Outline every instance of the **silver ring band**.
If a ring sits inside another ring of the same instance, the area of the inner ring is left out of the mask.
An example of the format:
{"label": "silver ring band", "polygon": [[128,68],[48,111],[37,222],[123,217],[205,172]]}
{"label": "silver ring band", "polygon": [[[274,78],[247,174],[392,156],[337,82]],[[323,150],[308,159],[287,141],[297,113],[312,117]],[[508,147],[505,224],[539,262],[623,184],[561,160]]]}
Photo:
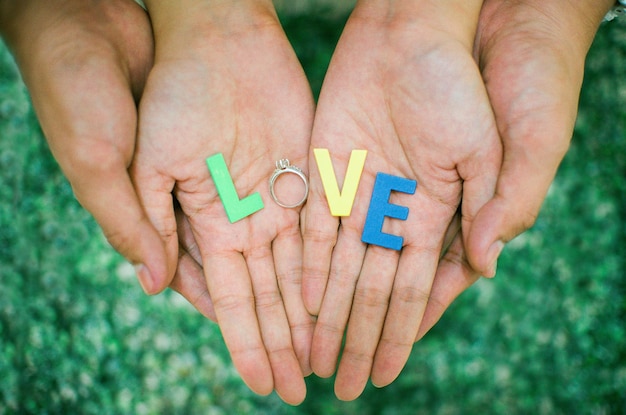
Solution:
{"label": "silver ring band", "polygon": [[[276,162],[276,168],[269,180],[270,194],[273,200],[280,206],[286,208],[295,208],[301,206],[307,200],[309,189],[308,179],[299,167],[290,165],[289,159],[282,159]],[[286,204],[280,201],[275,194],[274,187],[276,181],[280,175],[286,173],[293,173],[300,177],[306,187],[302,198],[299,202],[292,205]]]}

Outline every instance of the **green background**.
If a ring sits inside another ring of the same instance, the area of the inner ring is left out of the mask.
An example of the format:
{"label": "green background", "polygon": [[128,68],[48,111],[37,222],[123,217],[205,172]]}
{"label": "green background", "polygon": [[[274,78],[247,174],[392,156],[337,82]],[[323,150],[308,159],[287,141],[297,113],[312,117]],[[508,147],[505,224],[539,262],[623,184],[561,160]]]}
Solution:
{"label": "green background", "polygon": [[[144,296],[130,267],[109,247],[91,217],[75,202],[71,189],[48,150],[13,61],[2,46],[0,58],[0,415],[7,414],[399,414],[626,414],[626,234],[626,21],[603,25],[589,56],[579,116],[572,146],[561,167],[535,227],[509,244],[503,254],[496,279],[480,281],[453,304],[439,324],[415,348],[402,376],[389,387],[379,390],[369,386],[359,400],[345,404],[335,399],[331,380],[308,378],[308,399],[299,407],[286,406],[274,395],[259,398],[247,390],[234,371],[217,327],[199,315],[172,291],[155,297]],[[282,17],[316,94],[346,16],[326,18],[313,14]]]}

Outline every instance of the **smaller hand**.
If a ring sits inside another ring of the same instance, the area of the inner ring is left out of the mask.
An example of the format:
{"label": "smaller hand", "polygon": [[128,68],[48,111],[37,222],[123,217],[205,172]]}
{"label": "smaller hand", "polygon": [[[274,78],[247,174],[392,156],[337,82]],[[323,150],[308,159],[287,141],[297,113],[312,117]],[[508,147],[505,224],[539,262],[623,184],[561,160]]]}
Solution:
{"label": "smaller hand", "polygon": [[[294,165],[305,168],[313,111],[313,102],[306,78],[281,28],[270,2],[240,3],[195,3],[197,9],[188,5],[147,2],[154,24],[157,49],[155,65],[149,77],[140,108],[140,124],[137,151],[131,170],[134,183],[153,224],[158,229],[165,246],[169,273],[182,265],[178,258],[178,241],[197,242],[197,249],[189,249],[202,265],[208,291],[194,291],[201,301],[212,300],[213,310],[236,368],[252,390],[260,394],[267,394],[274,390],[287,402],[297,404],[303,400],[306,392],[303,376],[309,373],[309,352],[313,321],[303,305],[300,288],[302,243],[299,227],[299,209],[286,209],[273,202],[269,194],[269,180],[278,159],[289,158]],[[222,155],[239,200],[256,193],[263,202],[263,208],[230,223],[225,203],[218,193],[217,178],[209,173],[206,160],[218,154]],[[173,197],[177,199],[186,220],[176,219]],[[199,289],[200,283],[196,278],[175,282],[177,288],[185,281]]]}
{"label": "smaller hand", "polygon": [[[340,187],[352,150],[361,149],[368,153],[350,217],[331,217],[315,159],[310,156],[311,194],[304,215],[305,254],[303,272],[304,298],[310,313],[318,314],[311,354],[311,365],[316,375],[331,376],[335,370],[345,331],[345,344],[337,372],[335,390],[339,399],[352,400],[361,393],[369,377],[378,386],[388,385],[397,377],[408,358],[425,312],[433,294],[433,281],[448,229],[459,229],[451,225],[460,210],[462,232],[452,247],[454,251],[471,228],[475,213],[492,197],[501,160],[501,148],[486,91],[471,52],[480,3],[458,2],[454,8],[435,2],[416,10],[407,2],[388,12],[379,2],[362,1],[358,4],[346,27],[334,54],[321,92],[312,135],[312,148],[329,148]],[[393,192],[390,202],[410,208],[407,221],[385,220],[384,232],[404,237],[400,252],[361,241],[377,172],[417,181],[416,192],[410,195]]]}

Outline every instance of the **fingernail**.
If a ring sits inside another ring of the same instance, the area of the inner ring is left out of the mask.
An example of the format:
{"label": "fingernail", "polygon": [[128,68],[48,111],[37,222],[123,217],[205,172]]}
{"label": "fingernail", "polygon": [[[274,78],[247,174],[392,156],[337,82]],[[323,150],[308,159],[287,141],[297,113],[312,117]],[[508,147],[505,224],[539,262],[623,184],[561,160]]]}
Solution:
{"label": "fingernail", "polygon": [[491,264],[489,268],[485,277],[491,278],[495,276],[497,268],[498,259],[504,247],[504,243],[501,241],[495,241],[491,246],[488,251],[489,264]]}
{"label": "fingernail", "polygon": [[138,265],[134,265],[135,272],[137,276],[139,282],[144,292],[149,295],[152,293],[153,281],[152,276],[149,270],[145,265],[141,264],[136,264]]}

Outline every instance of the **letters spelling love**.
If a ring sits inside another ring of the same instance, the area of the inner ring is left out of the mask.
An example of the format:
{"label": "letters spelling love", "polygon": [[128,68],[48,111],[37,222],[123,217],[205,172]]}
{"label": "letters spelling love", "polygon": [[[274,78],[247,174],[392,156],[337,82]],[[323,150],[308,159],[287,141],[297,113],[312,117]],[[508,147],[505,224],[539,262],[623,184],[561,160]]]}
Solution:
{"label": "letters spelling love", "polygon": [[[403,245],[403,237],[382,232],[383,223],[386,217],[402,220],[408,219],[409,208],[388,202],[391,192],[395,191],[413,195],[416,191],[417,181],[379,172],[376,177],[361,239],[365,243],[376,245],[395,250],[401,250]],[[340,192],[328,149],[314,149],[314,154],[326,196],[331,215],[341,217],[350,216],[367,155],[367,150],[353,150],[348,165],[343,185]],[[240,199],[221,152],[206,159],[207,165],[225,209],[228,219],[232,224],[264,208],[264,204],[260,195],[256,192]]]}

